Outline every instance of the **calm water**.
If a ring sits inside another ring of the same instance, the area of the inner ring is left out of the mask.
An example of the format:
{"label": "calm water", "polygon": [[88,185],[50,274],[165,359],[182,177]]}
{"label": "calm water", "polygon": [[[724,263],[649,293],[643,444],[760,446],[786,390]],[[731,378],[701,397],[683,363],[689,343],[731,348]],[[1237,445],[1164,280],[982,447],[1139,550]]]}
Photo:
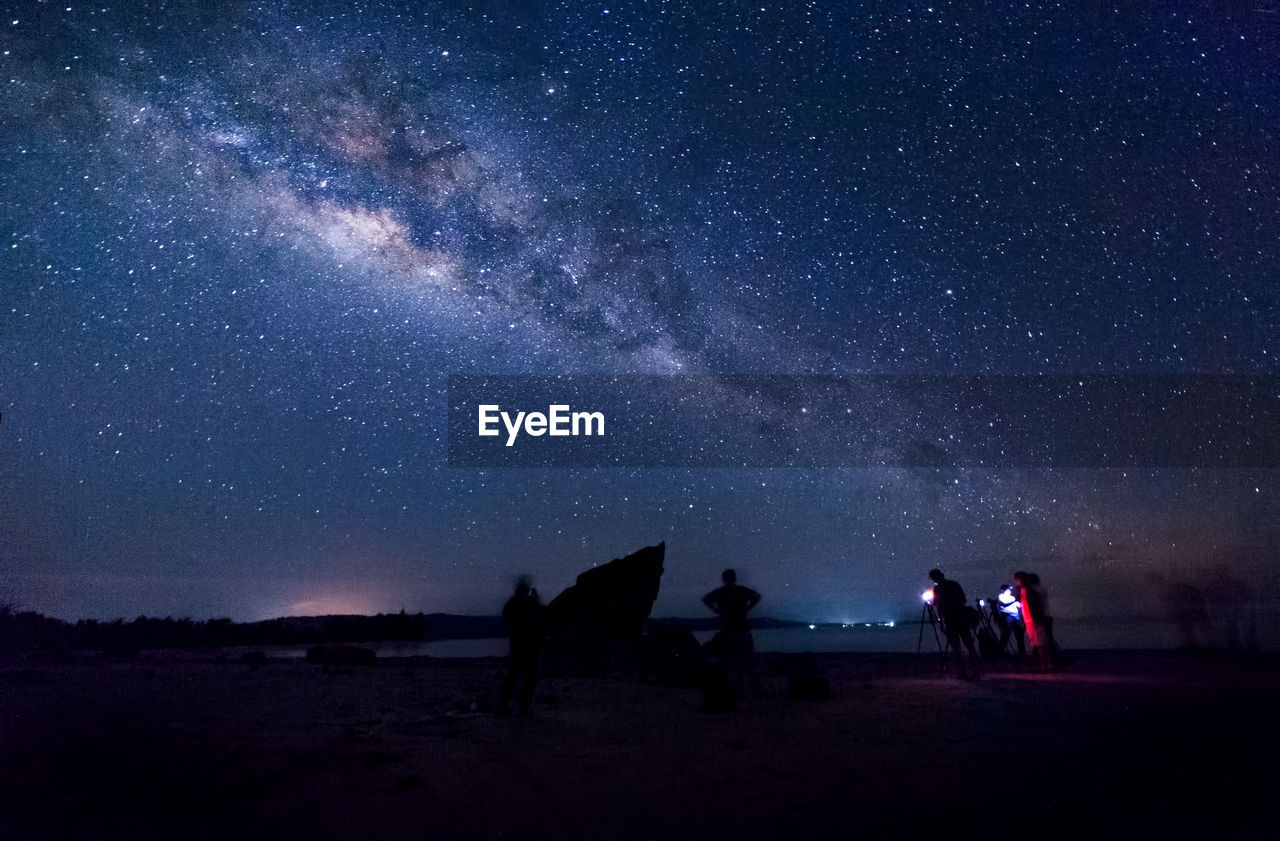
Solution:
{"label": "calm water", "polygon": [[[893,627],[865,626],[772,629],[754,631],[757,651],[796,652],[884,652],[915,653],[918,643],[924,651],[937,650],[931,626],[908,623]],[[1063,649],[1173,649],[1184,643],[1178,628],[1166,621],[1146,620],[1109,622],[1059,619],[1055,624],[1058,640]],[[465,639],[424,642],[395,642],[370,644],[380,657],[426,656],[441,657],[504,657],[508,651],[505,639]],[[1280,629],[1274,621],[1257,628],[1258,646],[1270,650],[1280,648]],[[1222,628],[1199,629],[1202,644],[1215,644],[1224,633]],[[307,647],[273,650],[273,657],[304,657]],[[694,635],[703,643],[712,637],[714,632],[699,632]]]}

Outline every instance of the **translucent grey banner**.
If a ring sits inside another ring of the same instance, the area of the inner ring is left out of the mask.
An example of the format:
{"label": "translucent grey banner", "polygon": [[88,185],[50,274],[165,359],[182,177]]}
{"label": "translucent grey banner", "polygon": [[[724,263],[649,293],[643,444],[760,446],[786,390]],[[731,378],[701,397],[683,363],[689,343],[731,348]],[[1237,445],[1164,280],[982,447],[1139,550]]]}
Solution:
{"label": "translucent grey banner", "polygon": [[1280,377],[1231,375],[1116,376],[782,375],[458,375],[449,377],[448,465],[475,468],[514,467],[700,467],[1111,468],[1139,467],[1280,468]]}

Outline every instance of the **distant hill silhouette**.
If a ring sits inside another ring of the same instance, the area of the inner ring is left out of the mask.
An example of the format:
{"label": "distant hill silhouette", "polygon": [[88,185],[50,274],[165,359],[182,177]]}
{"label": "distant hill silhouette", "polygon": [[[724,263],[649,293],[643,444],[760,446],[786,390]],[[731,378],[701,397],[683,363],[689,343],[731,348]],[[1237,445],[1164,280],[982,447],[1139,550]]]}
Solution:
{"label": "distant hill silhouette", "polygon": [[[656,618],[650,621],[667,626],[685,629],[692,631],[718,631],[720,620],[718,616],[692,618]],[[807,627],[809,623],[797,620],[788,620],[769,617],[753,617],[749,620],[752,630],[762,630]]]}
{"label": "distant hill silhouette", "polygon": [[[18,612],[0,605],[0,651],[98,651],[125,656],[140,649],[267,645],[296,645],[333,642],[424,641],[459,639],[501,638],[506,635],[500,617],[435,613],[319,616],[285,617],[247,623],[236,623],[227,618],[203,620],[145,617],[107,621],[89,619],[70,622],[29,611]],[[650,620],[664,626],[695,631],[709,631],[717,629],[717,617],[681,618],[675,617]],[[751,624],[757,629],[802,627],[804,622],[754,617]]]}
{"label": "distant hill silhouette", "polygon": [[380,614],[373,616],[342,616],[288,617],[249,623],[234,623],[228,617],[198,621],[187,618],[155,618],[140,616],[132,620],[103,621],[91,619],[71,623],[32,612],[17,612],[0,607],[0,650],[100,651],[125,656],[144,648],[189,648],[250,645],[307,644],[326,642],[416,641],[427,639],[428,619],[422,614]]}

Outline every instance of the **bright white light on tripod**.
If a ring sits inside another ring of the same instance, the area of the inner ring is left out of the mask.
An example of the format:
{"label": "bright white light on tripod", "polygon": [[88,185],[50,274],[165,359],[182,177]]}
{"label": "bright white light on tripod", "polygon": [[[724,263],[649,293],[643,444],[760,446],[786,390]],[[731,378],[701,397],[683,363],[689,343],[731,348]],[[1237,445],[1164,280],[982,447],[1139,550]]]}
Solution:
{"label": "bright white light on tripod", "polygon": [[816,629],[816,625],[814,624],[809,624],[808,627],[811,631],[812,630]]}
{"label": "bright white light on tripod", "polygon": [[922,597],[923,601],[927,603],[932,604],[934,597],[934,590],[931,588],[922,593]]}

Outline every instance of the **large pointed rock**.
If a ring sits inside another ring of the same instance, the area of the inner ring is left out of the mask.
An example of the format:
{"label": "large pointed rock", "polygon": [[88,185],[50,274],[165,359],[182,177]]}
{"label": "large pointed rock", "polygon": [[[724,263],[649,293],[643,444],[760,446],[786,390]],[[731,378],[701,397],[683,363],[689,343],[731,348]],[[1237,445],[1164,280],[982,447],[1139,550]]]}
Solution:
{"label": "large pointed rock", "polygon": [[547,607],[549,635],[543,664],[551,671],[601,671],[623,666],[632,658],[659,590],[665,555],[665,543],[660,543],[586,571],[579,575],[575,583],[552,600]]}

